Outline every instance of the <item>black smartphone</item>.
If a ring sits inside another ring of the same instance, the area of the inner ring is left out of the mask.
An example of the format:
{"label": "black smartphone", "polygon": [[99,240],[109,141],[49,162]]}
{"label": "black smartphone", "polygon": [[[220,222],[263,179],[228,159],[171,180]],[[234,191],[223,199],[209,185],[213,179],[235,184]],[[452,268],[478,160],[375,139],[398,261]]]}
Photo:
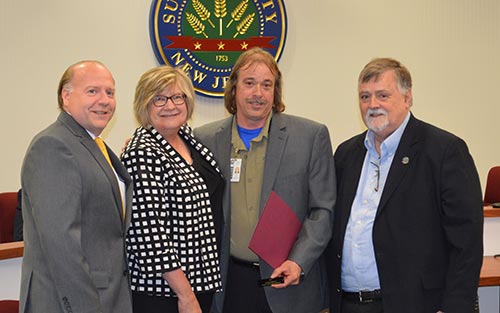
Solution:
{"label": "black smartphone", "polygon": [[495,202],[497,203],[492,203],[492,207],[495,208],[500,208],[500,202]]}
{"label": "black smartphone", "polygon": [[258,285],[261,287],[272,286],[270,285],[276,284],[280,284],[284,282],[284,278],[283,276],[280,276],[273,278],[259,279],[258,281]]}

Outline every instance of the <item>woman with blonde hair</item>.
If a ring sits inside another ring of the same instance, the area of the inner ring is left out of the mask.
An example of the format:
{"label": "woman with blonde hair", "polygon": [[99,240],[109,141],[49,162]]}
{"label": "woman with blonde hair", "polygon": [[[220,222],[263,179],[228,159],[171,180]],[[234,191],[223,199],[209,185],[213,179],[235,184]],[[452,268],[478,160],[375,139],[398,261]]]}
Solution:
{"label": "woman with blonde hair", "polygon": [[137,84],[134,102],[135,117],[140,126],[134,133],[122,155],[122,161],[132,177],[134,184],[134,193],[132,207],[132,218],[127,240],[133,299],[134,312],[140,313],[171,312],[209,312],[213,296],[221,287],[217,240],[220,228],[222,196],[224,181],[218,165],[210,151],[194,137],[187,121],[192,115],[194,107],[194,88],[187,74],[180,69],[167,66],[160,66],[145,72]]}

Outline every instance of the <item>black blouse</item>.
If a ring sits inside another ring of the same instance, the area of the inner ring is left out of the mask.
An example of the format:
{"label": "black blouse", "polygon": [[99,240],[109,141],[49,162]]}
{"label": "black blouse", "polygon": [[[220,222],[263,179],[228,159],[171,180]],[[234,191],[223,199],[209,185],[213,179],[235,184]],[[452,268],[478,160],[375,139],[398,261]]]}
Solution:
{"label": "black blouse", "polygon": [[205,182],[208,190],[216,232],[216,237],[218,250],[220,251],[221,243],[222,229],[223,213],[222,208],[223,194],[225,183],[224,179],[201,155],[194,147],[188,144],[193,162],[192,165]]}

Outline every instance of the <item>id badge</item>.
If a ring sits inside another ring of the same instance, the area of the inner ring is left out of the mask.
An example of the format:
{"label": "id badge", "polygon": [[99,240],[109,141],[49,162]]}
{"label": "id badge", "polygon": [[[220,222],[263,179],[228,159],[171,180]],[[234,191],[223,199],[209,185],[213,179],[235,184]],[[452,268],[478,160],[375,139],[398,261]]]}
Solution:
{"label": "id badge", "polygon": [[240,180],[240,176],[242,164],[242,159],[240,158],[231,158],[230,163],[231,178],[230,181],[233,182],[239,182]]}

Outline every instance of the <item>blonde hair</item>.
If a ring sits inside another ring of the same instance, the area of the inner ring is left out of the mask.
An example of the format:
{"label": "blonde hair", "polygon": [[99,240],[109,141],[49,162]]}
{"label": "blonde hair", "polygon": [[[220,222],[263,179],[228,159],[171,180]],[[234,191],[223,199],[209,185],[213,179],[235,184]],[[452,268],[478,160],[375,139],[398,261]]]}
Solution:
{"label": "blonde hair", "polygon": [[175,85],[186,95],[185,102],[187,109],[187,119],[191,119],[194,108],[194,89],[191,80],[187,74],[179,68],[174,68],[167,65],[151,68],[143,74],[139,80],[136,87],[134,101],[134,112],[137,122],[144,127],[149,128],[151,124],[149,119],[148,108],[154,96],[169,86]]}

